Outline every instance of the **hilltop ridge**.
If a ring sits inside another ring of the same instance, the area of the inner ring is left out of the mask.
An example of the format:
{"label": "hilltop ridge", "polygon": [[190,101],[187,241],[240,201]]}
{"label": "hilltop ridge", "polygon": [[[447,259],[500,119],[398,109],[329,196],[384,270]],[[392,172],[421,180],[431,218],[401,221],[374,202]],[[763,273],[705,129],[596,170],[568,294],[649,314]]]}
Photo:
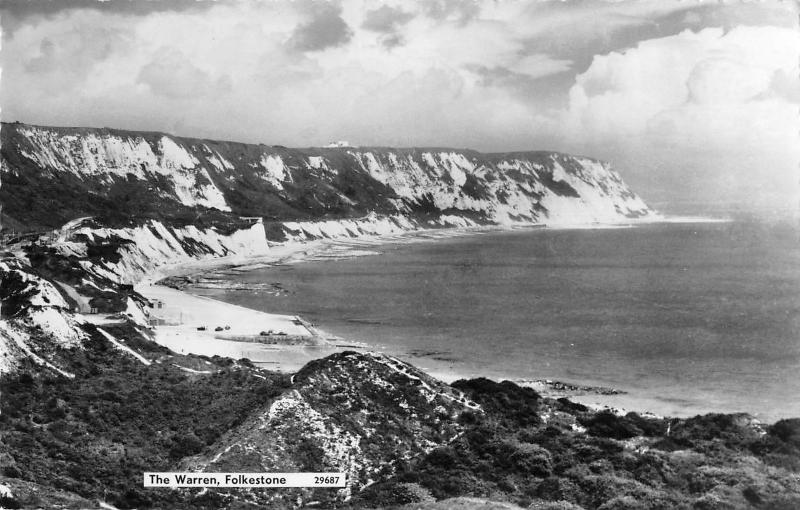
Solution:
{"label": "hilltop ridge", "polygon": [[244,216],[276,221],[360,218],[370,213],[401,216],[424,225],[607,222],[656,214],[624,182],[609,164],[588,158],[544,151],[484,153],[466,149],[349,147],[291,148],[172,136],[164,133],[127,131],[107,128],[57,128],[4,123],[0,135],[2,149],[0,200],[4,206],[4,229],[24,230],[55,228],[77,217],[94,216],[107,225],[127,225],[148,219],[189,224],[199,217],[217,221]]}

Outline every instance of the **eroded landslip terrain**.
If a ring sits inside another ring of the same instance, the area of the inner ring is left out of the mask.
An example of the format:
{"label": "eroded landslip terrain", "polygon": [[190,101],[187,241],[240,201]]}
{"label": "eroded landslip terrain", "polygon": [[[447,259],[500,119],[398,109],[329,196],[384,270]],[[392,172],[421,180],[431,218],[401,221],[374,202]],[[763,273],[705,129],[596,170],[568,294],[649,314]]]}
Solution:
{"label": "eroded landslip terrain", "polygon": [[[313,361],[292,375],[265,370],[245,360],[176,353],[154,341],[163,325],[151,315],[160,306],[143,295],[142,282],[184,272],[167,268],[224,258],[262,256],[292,249],[291,242],[400,233],[426,228],[517,223],[630,221],[655,215],[606,163],[547,152],[490,154],[448,149],[288,149],[103,129],[49,128],[6,123],[2,130],[2,187],[4,250],[0,264],[0,506],[8,508],[237,508],[578,508],[800,508],[800,419],[761,425],[747,415],[709,415],[686,419],[658,418],[593,410],[565,399],[545,398],[532,389],[481,379],[444,384],[406,363],[382,354],[346,351]],[[344,471],[349,479],[345,489],[179,490],[143,488],[143,471]]]}

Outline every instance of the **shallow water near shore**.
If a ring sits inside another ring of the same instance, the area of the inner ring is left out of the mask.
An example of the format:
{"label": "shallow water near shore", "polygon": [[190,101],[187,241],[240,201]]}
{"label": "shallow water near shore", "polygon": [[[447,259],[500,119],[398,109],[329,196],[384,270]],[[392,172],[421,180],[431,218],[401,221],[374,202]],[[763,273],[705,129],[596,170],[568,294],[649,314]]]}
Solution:
{"label": "shallow water near shore", "polygon": [[585,396],[578,399],[678,417],[708,412],[748,412],[765,421],[800,415],[800,269],[800,236],[794,226],[735,223],[646,224],[632,228],[556,230],[536,229],[488,233],[423,242],[397,242],[369,247],[381,255],[316,260],[216,275],[232,283],[278,283],[282,293],[251,289],[189,288],[190,292],[272,313],[299,314],[333,334],[389,352],[447,379],[482,376],[515,380],[546,379],[616,388],[628,393],[620,396]]}

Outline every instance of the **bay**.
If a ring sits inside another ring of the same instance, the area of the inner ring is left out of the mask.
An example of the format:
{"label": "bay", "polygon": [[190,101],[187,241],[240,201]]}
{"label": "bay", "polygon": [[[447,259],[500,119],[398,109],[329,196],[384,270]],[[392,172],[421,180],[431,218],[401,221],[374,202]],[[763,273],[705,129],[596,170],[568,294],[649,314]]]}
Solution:
{"label": "bay", "polygon": [[247,290],[194,288],[190,291],[262,311],[302,315],[328,332],[399,356],[446,379],[481,376],[519,381],[546,379],[616,388],[627,394],[611,397],[585,396],[579,400],[680,417],[707,412],[748,412],[765,421],[800,415],[800,237],[792,224],[733,223],[678,223],[643,225],[630,228],[554,230],[540,229],[494,232],[422,242],[399,242],[370,247],[381,255],[309,261],[224,276],[240,283],[278,283],[286,292],[269,293]]}

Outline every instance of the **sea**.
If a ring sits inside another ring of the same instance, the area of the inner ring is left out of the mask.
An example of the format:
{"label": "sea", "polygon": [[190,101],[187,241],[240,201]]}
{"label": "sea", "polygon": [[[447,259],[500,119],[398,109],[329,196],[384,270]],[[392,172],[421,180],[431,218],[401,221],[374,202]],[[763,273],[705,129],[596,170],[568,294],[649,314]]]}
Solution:
{"label": "sea", "polygon": [[228,289],[193,288],[188,291],[263,311],[300,315],[330,333],[397,356],[447,380],[474,377],[512,380],[523,384],[540,379],[619,390],[619,395],[587,394],[574,398],[585,403],[670,416],[688,416],[713,412],[746,412],[765,422],[800,416],[800,231],[795,224],[733,221],[646,224],[616,228],[572,229],[531,228],[506,231],[485,231],[441,239],[410,238],[371,246],[368,256],[334,256],[222,274],[233,283],[273,284],[281,292],[264,292],[263,287]]}

